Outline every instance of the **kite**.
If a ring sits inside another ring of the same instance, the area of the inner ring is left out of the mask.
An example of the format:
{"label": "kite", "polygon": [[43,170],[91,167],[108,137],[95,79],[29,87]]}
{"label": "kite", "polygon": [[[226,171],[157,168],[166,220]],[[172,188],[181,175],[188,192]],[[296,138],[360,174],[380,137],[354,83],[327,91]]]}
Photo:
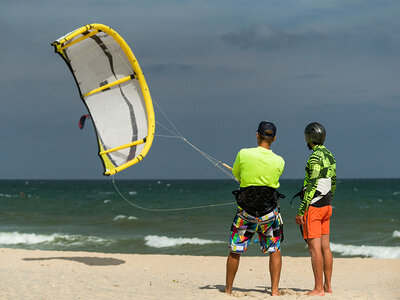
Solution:
{"label": "kite", "polygon": [[139,162],[146,156],[154,139],[155,127],[155,120],[153,106],[149,90],[139,64],[130,48],[120,35],[110,27],[100,24],[90,24],[79,28],[61,37],[52,43],[56,52],[64,59],[73,75],[79,90],[80,95],[89,113],[90,118],[93,122],[98,141],[99,153],[104,169],[104,175],[112,175],[129,167]]}
{"label": "kite", "polygon": [[79,127],[82,131],[83,130],[85,123],[86,119],[89,119],[90,117],[90,115],[86,114],[84,115],[82,115],[79,121]]}

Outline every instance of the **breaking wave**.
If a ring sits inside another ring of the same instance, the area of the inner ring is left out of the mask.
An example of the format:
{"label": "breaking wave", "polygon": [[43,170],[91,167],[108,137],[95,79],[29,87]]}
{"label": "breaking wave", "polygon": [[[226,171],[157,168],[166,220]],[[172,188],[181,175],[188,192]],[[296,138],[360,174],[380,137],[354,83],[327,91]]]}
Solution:
{"label": "breaking wave", "polygon": [[223,241],[208,240],[196,238],[172,238],[164,236],[151,235],[147,235],[145,238],[145,244],[150,247],[161,248],[168,247],[172,247],[190,244],[191,245],[217,244],[224,243]]}
{"label": "breaking wave", "polygon": [[400,247],[395,247],[373,246],[367,246],[363,245],[359,246],[351,245],[347,245],[331,243],[331,250],[346,256],[361,256],[377,258],[384,259],[395,259],[400,258]]}
{"label": "breaking wave", "polygon": [[394,231],[392,235],[394,237],[400,237],[400,231]]}
{"label": "breaking wave", "polygon": [[113,221],[124,221],[129,220],[127,221],[136,220],[139,218],[132,216],[120,215],[116,215],[118,216],[114,217]]}
{"label": "breaking wave", "polygon": [[67,246],[85,246],[89,244],[103,243],[108,241],[101,238],[90,236],[74,235],[52,234],[48,235],[31,233],[7,232],[0,232],[0,245],[10,246],[15,245],[37,245],[41,244],[44,245]]}

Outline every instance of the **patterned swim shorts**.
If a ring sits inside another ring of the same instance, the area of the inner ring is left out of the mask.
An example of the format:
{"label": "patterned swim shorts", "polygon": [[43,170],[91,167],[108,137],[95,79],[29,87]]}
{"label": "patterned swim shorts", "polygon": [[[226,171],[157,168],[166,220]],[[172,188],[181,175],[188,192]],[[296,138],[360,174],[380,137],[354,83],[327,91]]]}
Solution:
{"label": "patterned swim shorts", "polygon": [[282,224],[279,212],[277,208],[268,214],[261,217],[255,217],[248,214],[242,209],[239,206],[237,213],[233,221],[230,232],[230,251],[237,254],[241,254],[247,251],[248,246],[254,234],[257,232],[258,235],[262,253],[272,253],[280,250],[281,232],[281,224]]}

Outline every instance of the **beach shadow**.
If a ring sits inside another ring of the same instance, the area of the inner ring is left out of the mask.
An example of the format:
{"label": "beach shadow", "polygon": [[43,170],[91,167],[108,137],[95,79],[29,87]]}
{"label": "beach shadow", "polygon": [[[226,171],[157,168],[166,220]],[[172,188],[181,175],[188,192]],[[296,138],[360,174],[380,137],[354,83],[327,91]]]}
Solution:
{"label": "beach shadow", "polygon": [[283,288],[279,288],[279,289],[283,296],[284,295],[303,295],[311,291],[311,289],[307,289],[293,288],[289,288],[285,287]]}
{"label": "beach shadow", "polygon": [[[267,292],[266,287],[252,288],[247,289],[245,288],[239,288],[235,287],[232,289],[233,293],[237,292],[242,293],[248,293],[252,292],[265,293]],[[205,285],[207,286],[199,287],[199,289],[213,289],[217,290],[221,292],[225,292],[225,285]]]}
{"label": "beach shadow", "polygon": [[23,258],[23,260],[28,261],[34,261],[55,260],[65,260],[78,262],[91,266],[105,266],[120,265],[126,262],[123,260],[112,258],[89,257],[48,257],[46,258]]}
{"label": "beach shadow", "polygon": [[[270,287],[262,286],[258,286],[255,288],[242,288],[234,287],[232,290],[233,295],[236,296],[245,296],[251,293],[256,293],[267,294],[271,295],[271,289]],[[279,288],[280,292],[284,295],[299,295],[310,291],[309,289],[291,288]],[[222,293],[224,293],[225,289],[225,285],[205,285],[207,286],[199,287],[199,289],[213,289],[217,290]]]}

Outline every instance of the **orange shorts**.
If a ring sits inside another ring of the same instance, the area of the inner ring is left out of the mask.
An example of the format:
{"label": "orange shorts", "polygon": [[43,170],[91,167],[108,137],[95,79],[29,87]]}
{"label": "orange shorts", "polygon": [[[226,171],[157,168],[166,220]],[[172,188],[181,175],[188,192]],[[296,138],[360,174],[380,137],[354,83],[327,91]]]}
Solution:
{"label": "orange shorts", "polygon": [[322,235],[330,233],[330,218],[332,214],[332,205],[328,205],[323,207],[317,207],[309,206],[308,211],[304,215],[304,219],[305,223],[303,227],[303,239],[314,238],[318,238]]}

